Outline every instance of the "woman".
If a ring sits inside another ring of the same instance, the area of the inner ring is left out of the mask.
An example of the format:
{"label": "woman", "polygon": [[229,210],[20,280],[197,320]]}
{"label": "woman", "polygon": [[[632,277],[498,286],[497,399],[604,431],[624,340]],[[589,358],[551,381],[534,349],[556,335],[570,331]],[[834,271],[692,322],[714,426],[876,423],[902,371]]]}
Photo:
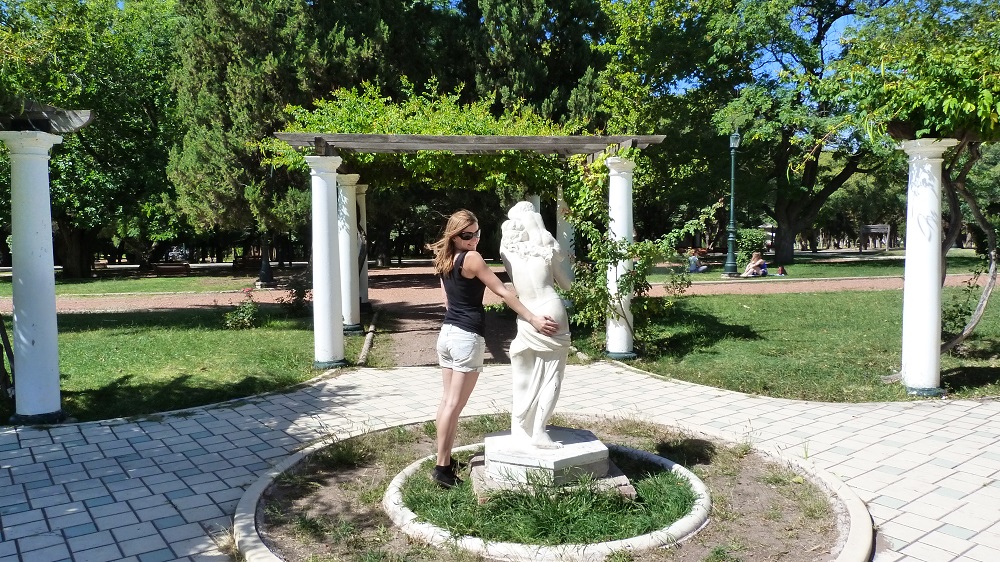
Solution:
{"label": "woman", "polygon": [[766,262],[762,257],[761,252],[753,252],[751,259],[741,277],[763,276],[767,276]]}
{"label": "woman", "polygon": [[460,210],[451,215],[446,225],[442,238],[428,247],[434,252],[434,268],[440,279],[445,301],[446,311],[437,346],[443,381],[443,397],[437,413],[437,461],[430,477],[442,487],[449,488],[457,484],[456,465],[451,456],[459,417],[475,386],[482,368],[485,349],[485,311],[483,305],[483,297],[486,287],[502,299],[509,307],[541,334],[554,335],[560,326],[550,317],[537,315],[528,310],[490,269],[476,249],[481,233],[477,218],[470,211]]}
{"label": "woman", "polygon": [[691,273],[703,273],[708,270],[708,266],[701,263],[699,258],[697,254],[697,250],[693,248],[689,251],[689,255],[688,259],[689,263],[688,272]]}

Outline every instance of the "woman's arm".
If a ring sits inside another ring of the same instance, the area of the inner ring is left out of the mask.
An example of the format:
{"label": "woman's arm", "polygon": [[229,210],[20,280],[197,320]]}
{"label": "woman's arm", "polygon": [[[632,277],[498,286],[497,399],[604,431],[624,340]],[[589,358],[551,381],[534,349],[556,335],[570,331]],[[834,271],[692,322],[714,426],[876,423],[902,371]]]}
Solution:
{"label": "woman's arm", "polygon": [[446,292],[442,278],[439,278],[441,291],[443,300],[445,307],[446,311],[448,307],[448,305],[447,292]]}
{"label": "woman's arm", "polygon": [[466,255],[462,271],[462,275],[467,278],[478,278],[488,288],[499,297],[516,313],[527,320],[538,332],[547,335],[554,335],[558,330],[558,324],[551,317],[536,315],[530,311],[523,305],[514,292],[509,290],[487,265],[481,255],[475,251],[469,251]]}

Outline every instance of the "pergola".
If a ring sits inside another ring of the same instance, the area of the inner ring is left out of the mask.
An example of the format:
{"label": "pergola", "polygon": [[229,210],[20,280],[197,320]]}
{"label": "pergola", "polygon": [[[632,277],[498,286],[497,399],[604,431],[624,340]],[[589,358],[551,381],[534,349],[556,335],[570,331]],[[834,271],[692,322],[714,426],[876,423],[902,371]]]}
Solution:
{"label": "pergola", "polygon": [[[612,154],[605,162],[610,172],[609,210],[611,235],[614,239],[633,241],[632,186],[633,161],[616,155],[624,148],[642,148],[664,141],[665,135],[635,136],[464,136],[292,133],[276,133],[276,137],[299,149],[311,149],[314,155],[306,156],[312,177],[313,301],[315,357],[314,368],[330,368],[345,365],[344,348],[344,331],[360,331],[360,312],[362,304],[367,302],[367,259],[357,260],[355,250],[359,247],[358,224],[366,228],[366,185],[359,183],[359,174],[338,174],[342,153],[414,153],[422,151],[439,151],[454,154],[494,154],[506,151],[532,152],[557,156],[586,155],[591,160],[600,153]],[[633,357],[630,303],[627,299],[608,319],[607,352],[613,357],[624,358]],[[573,237],[572,226],[564,219],[567,208],[560,187],[557,193],[557,239],[563,248],[571,250]],[[607,276],[610,289],[616,292],[618,280],[632,265],[624,261],[609,269]],[[531,201],[539,210],[540,202],[536,195]],[[333,230],[333,217],[337,217],[337,232]]]}
{"label": "pergola", "polygon": [[[352,254],[357,242],[358,206],[362,225],[365,219],[364,185],[358,185],[358,174],[337,174],[342,152],[412,153],[424,150],[468,154],[490,154],[505,151],[523,151],[559,155],[616,153],[624,147],[643,148],[663,141],[663,136],[459,136],[280,133],[275,136],[298,148],[312,148],[315,155],[305,157],[312,170],[312,188],[315,368],[344,365],[343,328],[360,323],[361,277],[367,294],[367,273]],[[0,114],[0,141],[10,151],[13,253],[14,361],[17,367],[16,411],[11,423],[57,423],[64,420],[60,397],[48,171],[49,150],[63,140],[60,134],[73,132],[91,122],[90,111],[67,110],[28,101],[18,114]],[[923,139],[903,142],[901,147],[909,156],[908,222],[920,227],[907,230],[907,260],[904,278],[902,378],[909,392],[920,394],[940,393],[940,222],[941,157],[955,139]],[[611,237],[632,241],[632,161],[613,155],[605,160],[610,172],[609,210]],[[630,302],[626,302],[608,318],[607,350],[612,357],[632,356]],[[565,248],[571,248],[572,233],[563,218],[566,207],[559,192],[557,238]],[[620,263],[608,270],[608,286],[615,292],[618,279],[632,264]],[[336,216],[340,232],[331,230]]]}

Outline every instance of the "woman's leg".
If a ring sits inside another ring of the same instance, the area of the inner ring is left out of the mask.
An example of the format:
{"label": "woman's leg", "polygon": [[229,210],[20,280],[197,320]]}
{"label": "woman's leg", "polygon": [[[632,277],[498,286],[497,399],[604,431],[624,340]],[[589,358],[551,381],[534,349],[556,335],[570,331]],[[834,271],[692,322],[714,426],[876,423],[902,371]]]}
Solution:
{"label": "woman's leg", "polygon": [[476,385],[479,375],[478,371],[465,372],[442,369],[443,391],[442,401],[439,406],[437,418],[437,466],[446,466],[450,464],[451,454],[456,434],[458,419]]}

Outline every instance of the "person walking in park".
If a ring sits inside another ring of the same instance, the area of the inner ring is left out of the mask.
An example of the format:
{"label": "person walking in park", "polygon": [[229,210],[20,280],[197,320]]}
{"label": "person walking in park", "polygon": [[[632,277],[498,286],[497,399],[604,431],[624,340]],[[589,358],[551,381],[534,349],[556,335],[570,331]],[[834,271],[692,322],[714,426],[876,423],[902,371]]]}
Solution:
{"label": "person walking in park", "polygon": [[488,267],[480,253],[476,251],[481,232],[478,220],[472,212],[463,209],[455,212],[449,217],[441,238],[427,247],[434,253],[434,269],[440,279],[446,310],[436,347],[442,372],[443,394],[436,416],[437,446],[436,464],[430,477],[443,488],[450,488],[460,482],[456,475],[457,464],[451,457],[459,417],[474,389],[483,366],[485,347],[485,313],[483,298],[486,287],[505,301],[509,307],[541,334],[551,336],[558,331],[559,325],[552,317],[533,314],[521,302]]}

